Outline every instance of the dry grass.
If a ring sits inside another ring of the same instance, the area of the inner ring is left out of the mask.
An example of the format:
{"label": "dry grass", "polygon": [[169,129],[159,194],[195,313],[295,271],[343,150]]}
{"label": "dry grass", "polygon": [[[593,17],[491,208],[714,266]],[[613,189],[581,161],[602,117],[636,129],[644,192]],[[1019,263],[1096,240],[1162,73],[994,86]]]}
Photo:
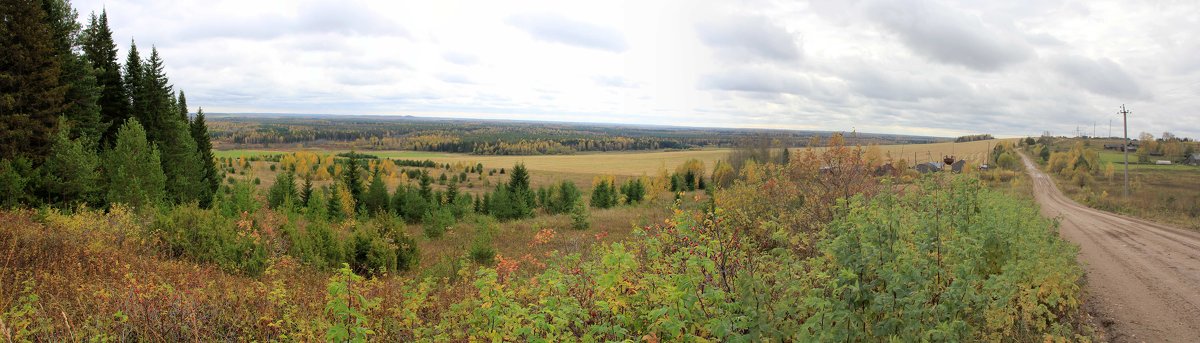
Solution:
{"label": "dry grass", "polygon": [[1090,207],[1156,221],[1195,230],[1200,230],[1200,169],[1186,170],[1175,170],[1142,168],[1131,168],[1129,172],[1130,176],[1130,194],[1128,198],[1123,197],[1124,180],[1122,172],[1115,173],[1111,179],[1101,176],[1096,177],[1094,182],[1085,189],[1072,184],[1061,176],[1055,175],[1056,181],[1065,194],[1077,201]]}
{"label": "dry grass", "polygon": [[990,149],[1000,142],[1016,142],[1017,139],[997,139],[993,140],[978,141],[958,143],[950,142],[922,144],[905,144],[883,145],[878,146],[885,160],[888,160],[889,153],[892,160],[904,159],[911,163],[909,164],[939,161],[945,156],[954,156],[959,159],[976,162],[985,160]]}
{"label": "dry grass", "polygon": [[[23,297],[36,293],[35,313],[14,317],[0,316],[0,337],[14,334],[11,328],[23,319],[33,319],[33,339],[51,341],[109,340],[194,341],[273,341],[281,338],[276,335],[290,332],[291,338],[302,341],[319,339],[328,325],[326,285],[332,273],[304,267],[288,256],[272,256],[269,269],[261,278],[227,274],[214,266],[166,257],[154,245],[142,241],[148,218],[125,211],[84,211],[76,215],[40,214],[31,210],[0,211],[0,222],[6,223],[0,233],[0,312],[18,308]],[[580,231],[568,229],[569,219],[564,216],[545,216],[501,224],[494,241],[497,252],[517,268],[513,273],[530,274],[540,270],[555,256],[576,253],[588,255],[593,245],[630,239],[635,226],[660,223],[671,213],[667,199],[636,206],[592,211],[592,228]],[[469,282],[460,282],[460,275],[470,275],[477,266],[466,258],[467,248],[474,237],[474,229],[464,222],[437,240],[418,238],[423,261],[416,270],[377,278],[356,286],[365,297],[384,299],[380,306],[366,314],[394,332],[379,332],[380,336],[404,341],[415,337],[395,336],[408,331],[400,315],[417,283],[429,276],[433,288],[421,316],[433,317],[473,291]],[[408,226],[412,235],[419,237],[419,226]],[[29,280],[33,293],[22,291]]]}
{"label": "dry grass", "polygon": [[[730,149],[703,149],[701,150],[582,153],[570,155],[506,156],[458,154],[411,151],[359,151],[384,158],[403,159],[432,160],[439,163],[482,163],[487,168],[509,168],[517,163],[525,163],[526,167],[532,171],[600,175],[618,175],[631,176],[652,175],[662,169],[672,170],[677,166],[690,159],[702,160],[708,168],[729,154]],[[291,152],[295,150],[228,150],[215,153],[219,157],[245,157],[253,155],[267,155]],[[318,153],[338,153],[344,150],[325,150]]]}

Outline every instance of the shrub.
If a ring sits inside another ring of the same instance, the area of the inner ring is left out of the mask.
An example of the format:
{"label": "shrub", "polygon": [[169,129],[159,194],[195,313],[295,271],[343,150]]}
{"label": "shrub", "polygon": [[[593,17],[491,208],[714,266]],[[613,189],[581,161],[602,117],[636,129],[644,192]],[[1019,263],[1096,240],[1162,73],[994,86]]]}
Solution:
{"label": "shrub", "polygon": [[447,208],[438,208],[438,209],[427,211],[422,220],[424,233],[427,238],[440,238],[445,232],[445,231],[455,223],[455,219],[452,212]]}
{"label": "shrub", "polygon": [[489,265],[493,263],[496,251],[493,245],[493,237],[495,233],[497,225],[493,219],[487,216],[475,216],[475,237],[473,238],[469,253],[472,260],[477,263]]}
{"label": "shrub", "polygon": [[584,230],[590,228],[590,214],[586,205],[584,205],[582,201],[576,201],[572,208],[570,215],[572,222],[572,228],[578,230]]}
{"label": "shrub", "polygon": [[212,263],[227,271],[241,273],[253,276],[259,275],[265,269],[268,252],[264,240],[254,226],[253,221],[244,216],[236,222],[211,210],[200,209],[194,204],[177,206],[157,215],[154,221],[149,227],[149,236],[157,239],[157,243],[169,256],[185,258],[204,263]]}
{"label": "shrub", "polygon": [[275,183],[269,188],[267,197],[269,207],[273,209],[277,208],[285,204],[294,204],[298,196],[294,180],[294,175],[289,172],[284,172],[276,175]]}
{"label": "shrub", "polygon": [[634,178],[623,184],[620,190],[621,194],[625,197],[626,204],[632,204],[640,202],[644,199],[646,192],[645,186],[643,182],[640,178]]}
{"label": "shrub", "polygon": [[364,280],[356,274],[345,264],[336,274],[330,278],[327,288],[327,300],[325,310],[330,316],[330,326],[326,332],[325,339],[331,342],[366,342],[369,336],[375,333],[368,328],[369,324],[366,312],[379,306],[380,298],[367,299],[356,286]]}
{"label": "shrub", "polygon": [[615,206],[619,204],[618,192],[611,177],[599,177],[593,184],[593,189],[591,199],[591,206],[603,209]]}

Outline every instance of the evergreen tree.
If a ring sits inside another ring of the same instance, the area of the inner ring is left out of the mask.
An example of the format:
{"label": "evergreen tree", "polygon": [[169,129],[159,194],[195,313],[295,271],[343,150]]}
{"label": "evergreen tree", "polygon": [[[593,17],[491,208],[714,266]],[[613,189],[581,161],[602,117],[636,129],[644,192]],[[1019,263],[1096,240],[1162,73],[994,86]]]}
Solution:
{"label": "evergreen tree", "polygon": [[118,132],[114,148],[105,153],[105,172],[107,188],[107,199],[109,203],[121,203],[136,207],[151,206],[162,200],[166,179],[161,167],[158,149],[147,141],[145,131],[136,119],[132,119],[124,124]]}
{"label": "evergreen tree", "polygon": [[294,174],[287,172],[283,172],[276,175],[275,183],[268,189],[268,206],[273,209],[292,202],[298,197],[295,185]]}
{"label": "evergreen tree", "polygon": [[785,146],[783,149],[781,159],[781,164],[786,165],[790,163],[790,154],[789,150],[790,149]]}
{"label": "evergreen tree", "polygon": [[512,169],[509,176],[509,190],[512,194],[513,200],[521,202],[520,206],[532,210],[535,206],[535,196],[530,187],[529,175],[526,168],[523,163],[517,163]]}
{"label": "evergreen tree", "polygon": [[139,101],[142,108],[134,113],[137,118],[147,130],[147,136],[150,141],[161,144],[170,143],[173,138],[174,125],[178,109],[175,104],[174,91],[165,73],[165,65],[156,48],[152,46],[150,57],[141,63],[142,70],[140,74],[141,78],[134,81],[139,83]]}
{"label": "evergreen tree", "polygon": [[359,162],[355,157],[355,153],[351,151],[350,157],[347,158],[346,168],[343,172],[343,183],[348,189],[352,198],[356,205],[356,210],[361,210],[363,205],[363,194],[364,190],[361,172],[362,168],[360,167]]}
{"label": "evergreen tree", "polygon": [[446,197],[446,203],[455,203],[456,198],[458,197],[458,181],[451,179],[447,186]]}
{"label": "evergreen tree", "polygon": [[402,184],[396,187],[391,197],[390,201],[389,206],[393,213],[400,215],[403,208],[406,200],[405,196],[408,191],[408,187]]}
{"label": "evergreen tree", "polygon": [[530,191],[530,186],[529,175],[523,163],[517,163],[511,170],[508,188],[513,191]]}
{"label": "evergreen tree", "polygon": [[643,200],[646,192],[645,187],[641,179],[634,178],[628,181],[621,187],[621,194],[625,196],[627,205],[637,203]]}
{"label": "evergreen tree", "polygon": [[389,195],[386,186],[379,173],[375,172],[369,185],[365,198],[365,207],[369,214],[376,214],[386,212],[389,210]]}
{"label": "evergreen tree", "polygon": [[568,212],[576,203],[581,202],[582,192],[577,188],[573,182],[564,180],[557,188],[558,188],[553,200],[548,208],[548,212],[555,214]]}
{"label": "evergreen tree", "polygon": [[80,46],[81,25],[77,22],[78,14],[66,0],[43,0],[43,7],[47,15],[48,24],[51,29],[55,53],[61,67],[60,81],[66,88],[64,96],[62,116],[66,117],[71,125],[70,138],[82,137],[85,145],[91,147],[105,129],[101,126],[98,101],[100,96],[100,90],[97,85],[96,78],[88,60],[84,57],[75,53]]}
{"label": "evergreen tree", "polygon": [[68,130],[61,129],[71,126],[61,119],[60,129],[55,138],[55,142],[43,167],[46,172],[44,187],[50,195],[53,202],[63,208],[69,208],[77,204],[98,203],[96,197],[100,175],[97,171],[99,158],[83,141],[85,138],[70,139]]}
{"label": "evergreen tree", "polygon": [[613,183],[607,180],[603,180],[594,186],[591,201],[591,206],[604,209],[618,205],[619,200],[616,187]]}
{"label": "evergreen tree", "polygon": [[419,183],[419,187],[418,194],[428,202],[431,202],[433,199],[433,195],[431,185],[432,181],[428,174],[422,174]]}
{"label": "evergreen tree", "polygon": [[572,222],[572,228],[578,230],[584,230],[590,228],[590,213],[586,205],[582,201],[578,201],[571,206],[570,215]]}
{"label": "evergreen tree", "polygon": [[421,220],[424,215],[430,208],[429,202],[417,192],[409,191],[404,191],[401,203],[401,207],[397,209],[400,215],[408,222],[417,222]]}
{"label": "evergreen tree", "polygon": [[143,86],[143,78],[144,70],[141,57],[135,42],[131,41],[131,46],[126,58],[123,77],[123,84],[125,89],[125,93],[128,98],[129,105],[127,114],[124,116],[124,120],[136,118],[140,120],[148,110],[146,103],[148,96],[146,93],[146,87]]}
{"label": "evergreen tree", "polygon": [[23,157],[19,157],[13,160],[5,159],[0,159],[0,209],[5,209],[17,207],[27,203],[30,199],[30,194],[29,189],[31,176],[34,171],[32,164]]}
{"label": "evergreen tree", "polygon": [[147,91],[145,102],[147,110],[142,116],[153,123],[147,126],[148,138],[159,146],[162,153],[163,169],[167,177],[167,189],[172,200],[178,203],[200,201],[207,188],[203,187],[204,164],[198,155],[199,151],[193,138],[187,120],[178,117],[179,110],[174,97],[173,89],[163,71],[163,64],[156,49],[152,48],[151,58],[144,64],[143,85]]}
{"label": "evergreen tree", "polygon": [[59,115],[65,110],[64,97],[68,89],[60,80],[62,70],[61,59],[57,58],[52,29],[47,23],[46,14],[39,1],[23,0],[8,0],[0,2],[0,47],[4,48],[0,62],[0,159],[13,159],[22,157],[32,161],[34,166],[39,166],[49,151]]}
{"label": "evergreen tree", "polygon": [[185,93],[184,93],[183,89],[179,90],[176,102],[177,110],[179,114],[179,119],[190,124],[189,117],[189,110],[187,106]]}
{"label": "evergreen tree", "polygon": [[311,206],[309,202],[312,198],[313,192],[312,184],[310,176],[306,174],[304,177],[304,181],[300,195],[300,199],[301,203],[306,207],[310,207]]}
{"label": "evergreen tree", "polygon": [[[212,144],[208,132],[203,108],[197,110],[197,115],[189,124],[190,134],[196,145],[197,156],[203,168],[201,181],[200,206],[207,207],[211,203],[213,196],[216,192],[220,184],[221,177],[215,164],[215,159],[212,150]],[[306,176],[306,182],[310,182],[309,177]],[[307,193],[311,194],[311,188],[309,188]],[[306,203],[308,199],[307,195],[304,199]]]}
{"label": "evergreen tree", "polygon": [[106,11],[102,11],[98,17],[93,13],[90,19],[89,24],[81,38],[83,51],[90,62],[96,77],[96,83],[100,90],[100,97],[98,103],[100,110],[100,127],[105,129],[101,136],[101,147],[110,147],[115,139],[117,130],[130,115],[129,95],[123,82],[120,67],[117,58],[118,51],[111,32]]}
{"label": "evergreen tree", "polygon": [[341,202],[342,202],[340,192],[337,190],[336,183],[334,183],[325,188],[325,192],[327,201],[326,206],[326,213],[330,219],[340,219],[344,217],[345,213],[343,214]]}

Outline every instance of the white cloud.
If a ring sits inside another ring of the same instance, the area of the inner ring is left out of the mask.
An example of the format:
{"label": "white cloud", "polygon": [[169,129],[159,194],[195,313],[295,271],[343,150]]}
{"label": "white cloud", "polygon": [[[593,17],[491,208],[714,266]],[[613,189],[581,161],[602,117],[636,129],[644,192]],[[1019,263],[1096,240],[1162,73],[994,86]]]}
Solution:
{"label": "white cloud", "polygon": [[313,0],[217,1],[79,0],[74,3],[82,14],[107,8],[123,56],[132,37],[146,50],[151,43],[160,49],[172,82],[188,92],[190,102],[212,112],[271,112],[422,115],[497,118],[868,131],[951,135],[970,132],[1016,135],[1071,132],[1075,127],[1108,121],[1122,102],[1137,113],[1130,130],[1200,136],[1200,68],[1199,3],[1146,3],[1133,1],[1031,0],[980,2],[965,0],[816,0],[805,2],[762,0],[741,2],[673,0],[646,2],[523,0],[499,2],[453,1],[319,1]]}

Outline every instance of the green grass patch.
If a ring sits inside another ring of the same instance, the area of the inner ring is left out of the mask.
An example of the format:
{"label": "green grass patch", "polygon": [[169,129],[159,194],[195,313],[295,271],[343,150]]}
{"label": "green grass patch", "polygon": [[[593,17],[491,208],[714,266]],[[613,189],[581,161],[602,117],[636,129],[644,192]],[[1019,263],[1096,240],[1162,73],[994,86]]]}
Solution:
{"label": "green grass patch", "polygon": [[[1151,163],[1145,164],[1137,162],[1138,158],[1136,154],[1130,153],[1129,155],[1130,169],[1170,170],[1187,171],[1191,171],[1200,172],[1200,167],[1179,164],[1165,165],[1158,165]],[[1122,153],[1118,152],[1101,151],[1099,155],[1101,163],[1113,163],[1119,170],[1124,162],[1124,157]],[[1151,160],[1165,159],[1162,156],[1151,156]]]}

